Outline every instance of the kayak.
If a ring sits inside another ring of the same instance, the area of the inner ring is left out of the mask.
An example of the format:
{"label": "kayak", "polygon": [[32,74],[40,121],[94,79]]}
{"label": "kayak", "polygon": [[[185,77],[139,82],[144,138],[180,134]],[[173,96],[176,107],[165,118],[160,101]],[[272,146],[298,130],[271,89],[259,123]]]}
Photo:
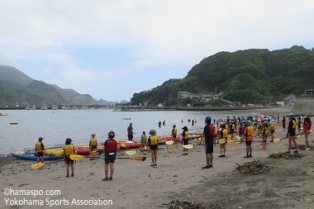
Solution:
{"label": "kayak", "polygon": [[139,148],[141,145],[141,143],[136,143],[132,141],[127,141],[126,146],[129,146],[127,147],[132,149],[133,148]]}
{"label": "kayak", "polygon": [[82,155],[86,155],[90,154],[91,150],[89,148],[85,147],[75,147],[76,154]]}
{"label": "kayak", "polygon": [[162,139],[158,141],[158,143],[159,145],[166,144],[167,141],[164,139]]}
{"label": "kayak", "polygon": [[[173,141],[173,137],[169,136],[164,136],[159,138],[161,139],[159,140]],[[176,142],[180,142],[181,140],[181,136],[177,136],[175,140]]]}
{"label": "kayak", "polygon": [[63,154],[63,149],[46,149],[46,153],[47,155],[51,155],[62,156]]}
{"label": "kayak", "polygon": [[[37,160],[37,156],[34,154],[23,154],[9,153],[14,157],[15,157],[19,159],[27,160],[31,160],[35,161]],[[45,161],[62,159],[64,158],[61,156],[48,155],[44,155],[44,159]]]}

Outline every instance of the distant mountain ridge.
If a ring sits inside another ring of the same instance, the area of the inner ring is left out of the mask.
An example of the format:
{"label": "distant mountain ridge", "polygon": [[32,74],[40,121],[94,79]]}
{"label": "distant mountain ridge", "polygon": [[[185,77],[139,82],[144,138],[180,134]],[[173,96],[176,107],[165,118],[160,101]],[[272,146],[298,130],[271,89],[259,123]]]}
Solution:
{"label": "distant mountain ridge", "polygon": [[[0,65],[0,106],[20,104],[29,105],[29,106],[33,105],[40,106],[45,105],[49,106],[58,105],[80,105],[99,104],[98,101],[88,94],[84,94],[82,95],[72,89],[63,89],[54,84],[48,84],[42,81],[38,81],[30,77],[24,73],[17,69],[11,66]],[[100,104],[106,104],[106,100],[100,100]],[[109,104],[113,104],[110,101]]]}

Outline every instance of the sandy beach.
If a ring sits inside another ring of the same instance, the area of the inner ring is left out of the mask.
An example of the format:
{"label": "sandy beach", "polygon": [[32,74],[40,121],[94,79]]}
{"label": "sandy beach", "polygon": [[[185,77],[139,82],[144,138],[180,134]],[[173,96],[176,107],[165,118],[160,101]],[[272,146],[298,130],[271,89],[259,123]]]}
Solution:
{"label": "sandy beach", "polygon": [[[299,155],[287,156],[280,158],[269,158],[270,155],[287,151],[288,145],[288,140],[284,139],[278,144],[269,142],[266,150],[260,150],[259,138],[254,138],[253,149],[253,158],[244,159],[245,151],[245,143],[227,145],[226,158],[219,158],[219,146],[214,147],[214,157],[213,168],[202,170],[201,167],[205,165],[205,155],[202,146],[196,146],[190,150],[188,155],[181,156],[181,144],[177,150],[168,150],[166,145],[159,145],[157,167],[150,166],[150,153],[146,154],[147,160],[143,162],[133,160],[131,156],[126,156],[123,151],[118,151],[118,158],[130,158],[128,159],[117,159],[115,163],[115,172],[112,181],[105,182],[101,180],[104,176],[104,163],[103,156],[93,161],[86,158],[75,163],[75,177],[66,178],[65,166],[63,161],[51,162],[47,161],[44,167],[33,171],[30,167],[33,162],[14,159],[13,157],[2,157],[0,161],[1,189],[0,208],[17,209],[32,208],[36,209],[47,208],[91,208],[95,209],[102,208],[171,208],[171,201],[177,200],[188,204],[193,202],[213,209],[224,208],[228,209],[261,208],[314,208],[314,165],[313,161],[314,153],[313,147],[310,151],[300,150]],[[260,174],[240,174],[235,171],[238,166],[251,161],[259,161],[265,164],[264,172]],[[282,139],[286,134],[282,129],[280,124],[277,124],[275,136]],[[257,112],[264,114],[272,114],[278,112],[282,115],[289,112],[274,110],[263,110]],[[33,190],[33,195],[19,195],[22,190],[28,191]],[[305,144],[303,134],[297,141],[300,146]],[[34,195],[34,193],[47,192],[49,189],[52,195]],[[309,144],[313,146],[313,139],[311,135]],[[135,156],[143,154],[138,152]],[[26,205],[30,203],[38,205]]]}

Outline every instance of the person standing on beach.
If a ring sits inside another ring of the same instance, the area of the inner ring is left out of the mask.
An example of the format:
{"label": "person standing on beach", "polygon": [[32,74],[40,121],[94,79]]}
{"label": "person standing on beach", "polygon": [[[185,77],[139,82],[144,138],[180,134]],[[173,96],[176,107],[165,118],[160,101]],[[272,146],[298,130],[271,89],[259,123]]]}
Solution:
{"label": "person standing on beach", "polygon": [[128,141],[132,141],[133,139],[133,128],[132,123],[130,123],[127,129],[128,139]]}
{"label": "person standing on beach", "polygon": [[283,131],[285,131],[286,123],[285,115],[284,117],[283,115],[282,124]]}
{"label": "person standing on beach", "polygon": [[[97,150],[97,139],[95,138],[95,134],[93,133],[92,135],[91,133],[91,137],[89,143],[89,148],[91,152],[96,152]],[[96,155],[91,155],[91,156],[90,160],[94,160],[95,159],[94,156]]]}
{"label": "person standing on beach", "polygon": [[[202,169],[208,169],[212,167],[213,167],[213,152],[214,140],[215,126],[211,124],[211,118],[212,117],[208,116],[205,119],[205,125],[203,133],[203,136],[205,140],[205,145],[204,147],[206,159],[206,166],[202,167]],[[203,139],[202,140],[203,142]]]}
{"label": "person standing on beach", "polygon": [[[185,125],[182,129],[183,129],[182,135],[182,139],[183,145],[188,145],[188,141],[189,133],[188,129]],[[182,155],[188,155],[188,149],[187,149],[183,147],[183,151]]]}
{"label": "person standing on beach", "polygon": [[[113,180],[114,167],[114,163],[116,158],[117,145],[117,141],[114,139],[115,135],[116,134],[112,131],[111,130],[108,134],[109,139],[105,141],[104,146],[104,151],[105,157],[104,162],[105,160],[105,166],[104,170],[105,174],[105,178],[101,180],[103,181],[109,181]],[[110,165],[110,176],[108,179],[108,168]]]}
{"label": "person standing on beach", "polygon": [[74,161],[70,159],[70,155],[73,154],[75,154],[75,149],[73,145],[71,144],[72,140],[71,138],[67,138],[65,142],[65,144],[64,148],[63,148],[66,166],[66,173],[67,173],[66,177],[69,177],[69,173],[70,163],[71,165],[71,175],[73,178],[74,174]]}
{"label": "person standing on beach", "polygon": [[296,142],[296,132],[297,122],[294,117],[294,114],[291,113],[288,115],[289,119],[287,135],[287,138],[289,138],[289,147],[287,152],[285,153],[290,154],[290,150],[292,149],[292,142],[294,145],[295,149],[294,153],[298,153],[298,146]]}
{"label": "person standing on beach", "polygon": [[270,130],[271,132],[271,136],[270,134],[271,138],[270,142],[273,142],[275,130],[276,128],[276,124],[274,120],[273,122],[271,122]]}
{"label": "person standing on beach", "polygon": [[157,166],[157,157],[158,143],[159,137],[157,135],[155,130],[153,129],[151,129],[149,133],[150,137],[149,135],[148,141],[149,147],[151,153],[151,157],[152,161],[151,166]]}
{"label": "person standing on beach", "polygon": [[262,137],[262,146],[261,150],[266,150],[267,140],[268,137],[270,133],[269,123],[266,121],[263,122]]}
{"label": "person standing on beach", "polygon": [[308,139],[309,137],[312,125],[311,120],[309,116],[306,116],[304,119],[303,130],[305,137],[306,149],[305,149],[306,151],[310,150],[309,143],[309,139]]}
{"label": "person standing on beach", "polygon": [[145,130],[144,132],[143,130],[140,142],[141,143],[141,147],[140,151],[142,151],[143,152],[145,147],[147,143],[147,138]]}
{"label": "person standing on beach", "polygon": [[43,164],[44,162],[44,152],[46,152],[45,147],[44,149],[44,144],[42,142],[43,138],[41,136],[40,138],[39,136],[38,141],[35,145],[35,152],[37,155],[37,163],[39,163],[40,159]]}
{"label": "person standing on beach", "polygon": [[298,119],[297,124],[298,122],[297,126],[298,130],[298,135],[302,134],[301,133],[301,122],[302,124],[301,120],[301,116],[299,116]]}
{"label": "person standing on beach", "polygon": [[225,157],[226,149],[227,139],[229,132],[225,125],[226,124],[222,124],[221,126],[220,137],[219,141],[220,147],[220,156],[218,157]]}
{"label": "person standing on beach", "polygon": [[173,141],[173,142],[175,145],[177,141],[176,140],[177,134],[177,130],[176,125],[173,125],[172,133],[171,134]]}
{"label": "person standing on beach", "polygon": [[252,126],[252,122],[249,120],[247,120],[246,123],[245,131],[244,132],[246,143],[246,156],[243,157],[246,158],[252,158],[252,146],[251,146],[253,138],[254,127]]}
{"label": "person standing on beach", "polygon": [[244,140],[244,131],[245,129],[242,122],[240,122],[239,133],[240,138],[240,142],[243,142]]}

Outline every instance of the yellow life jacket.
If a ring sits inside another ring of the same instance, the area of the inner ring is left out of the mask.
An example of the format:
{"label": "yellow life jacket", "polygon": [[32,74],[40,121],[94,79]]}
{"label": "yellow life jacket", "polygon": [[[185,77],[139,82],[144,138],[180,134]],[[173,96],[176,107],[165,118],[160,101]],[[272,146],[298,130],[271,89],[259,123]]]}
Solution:
{"label": "yellow life jacket", "polygon": [[75,154],[75,150],[73,145],[71,144],[67,145],[65,145],[64,148],[64,153],[67,157],[68,156],[72,154]]}
{"label": "yellow life jacket", "polygon": [[264,131],[265,135],[268,135],[270,131],[269,127],[265,126],[264,129],[265,133]]}
{"label": "yellow life jacket", "polygon": [[91,138],[90,141],[90,146],[96,146],[97,144],[97,139],[95,138]]}
{"label": "yellow life jacket", "polygon": [[189,133],[190,132],[186,131],[185,130],[184,135],[182,135],[183,140],[184,139],[188,139],[189,135]]}
{"label": "yellow life jacket", "polygon": [[297,127],[298,123],[294,118],[293,121],[292,119],[293,124],[292,128],[295,129]]}
{"label": "yellow life jacket", "polygon": [[160,138],[156,135],[152,136],[150,136],[150,145],[157,145],[158,143],[158,139]]}
{"label": "yellow life jacket", "polygon": [[174,133],[172,134],[177,134],[177,128],[174,128],[172,132]]}
{"label": "yellow life jacket", "polygon": [[226,128],[222,130],[222,138],[226,139],[228,135],[229,131],[228,133],[228,128],[227,130]]}
{"label": "yellow life jacket", "polygon": [[214,135],[217,135],[218,133],[218,128],[216,127],[215,126]]}
{"label": "yellow life jacket", "polygon": [[35,144],[36,152],[42,152],[43,150],[42,146],[43,148],[42,143],[43,142],[39,142],[39,141]]}
{"label": "yellow life jacket", "polygon": [[147,141],[147,137],[144,133],[141,138],[141,140],[146,141]]}
{"label": "yellow life jacket", "polygon": [[254,130],[253,126],[249,126],[246,128],[246,132],[245,132],[247,136],[252,136],[254,132]]}

